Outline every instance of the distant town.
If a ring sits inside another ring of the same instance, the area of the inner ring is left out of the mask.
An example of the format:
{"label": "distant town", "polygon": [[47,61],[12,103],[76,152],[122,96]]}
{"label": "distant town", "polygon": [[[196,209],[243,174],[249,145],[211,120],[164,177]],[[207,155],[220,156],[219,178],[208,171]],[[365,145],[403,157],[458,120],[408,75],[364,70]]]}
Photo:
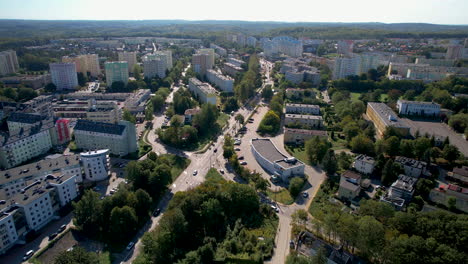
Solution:
{"label": "distant town", "polygon": [[55,38],[21,42],[7,39],[0,41],[0,263],[329,263],[466,263],[468,220],[468,37],[435,37],[321,38],[245,33],[240,30],[187,37],[119,36]]}

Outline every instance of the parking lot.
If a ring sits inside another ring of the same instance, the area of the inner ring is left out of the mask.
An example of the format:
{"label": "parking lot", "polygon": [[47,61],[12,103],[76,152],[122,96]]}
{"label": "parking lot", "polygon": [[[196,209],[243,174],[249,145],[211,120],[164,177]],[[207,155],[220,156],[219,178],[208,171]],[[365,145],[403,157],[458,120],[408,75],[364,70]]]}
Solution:
{"label": "parking lot", "polygon": [[427,134],[436,136],[440,137],[444,139],[448,137],[451,144],[458,147],[459,151],[463,153],[466,156],[468,156],[468,141],[464,139],[461,135],[453,131],[449,126],[444,123],[440,122],[420,121],[411,120],[407,118],[402,118],[406,124],[410,127],[410,133],[414,136],[418,130],[421,136]]}

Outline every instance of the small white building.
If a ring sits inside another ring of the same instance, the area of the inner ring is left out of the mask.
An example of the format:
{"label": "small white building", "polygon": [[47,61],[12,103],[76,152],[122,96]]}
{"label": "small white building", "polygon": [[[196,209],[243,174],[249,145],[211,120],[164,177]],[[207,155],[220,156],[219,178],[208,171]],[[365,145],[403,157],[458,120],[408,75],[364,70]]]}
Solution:
{"label": "small white building", "polygon": [[424,116],[435,117],[439,115],[440,113],[440,105],[436,103],[432,102],[406,101],[408,100],[398,100],[397,103],[397,108],[399,112],[400,115],[413,115]]}
{"label": "small white building", "polygon": [[196,78],[190,78],[189,81],[189,90],[203,103],[210,103],[216,105],[217,101],[217,98],[216,91],[212,86],[207,83],[202,82]]}
{"label": "small white building", "polygon": [[401,156],[397,156],[395,159],[395,162],[399,163],[404,170],[404,174],[411,177],[418,178],[422,175],[426,174],[427,172],[427,163],[422,161],[420,161],[405,157]]}
{"label": "small white building", "polygon": [[83,167],[85,176],[85,181],[99,181],[107,179],[110,175],[110,168],[109,149],[102,149],[104,150],[99,150],[80,153],[80,157],[82,162]]}
{"label": "small white building", "polygon": [[361,154],[355,158],[353,165],[354,168],[361,173],[369,175],[370,174],[373,172],[375,165],[375,159],[371,157]]}
{"label": "small white building", "polygon": [[320,113],[320,107],[317,105],[301,104],[287,103],[285,109],[287,114],[302,114],[319,115]]}
{"label": "small white building", "polygon": [[280,152],[273,143],[270,139],[261,139],[257,138],[250,141],[251,149],[252,152],[257,161],[265,170],[273,175],[279,176],[285,182],[289,182],[289,179],[296,176],[300,177],[304,177],[304,172],[305,164],[293,157],[289,157]]}
{"label": "small white building", "polygon": [[209,82],[214,85],[218,87],[223,91],[230,93],[232,93],[233,89],[234,79],[228,76],[226,76],[214,70],[210,69],[211,70],[207,70],[207,72],[206,76]]}

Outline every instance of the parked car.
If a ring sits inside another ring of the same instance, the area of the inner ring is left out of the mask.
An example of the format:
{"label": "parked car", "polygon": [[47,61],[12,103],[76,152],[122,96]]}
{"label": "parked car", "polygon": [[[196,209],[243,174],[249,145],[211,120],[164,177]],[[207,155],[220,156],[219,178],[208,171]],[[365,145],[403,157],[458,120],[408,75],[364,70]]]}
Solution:
{"label": "parked car", "polygon": [[35,253],[34,250],[30,250],[26,252],[23,258],[23,261],[25,261],[32,257],[34,254]]}
{"label": "parked car", "polygon": [[276,183],[281,181],[281,178],[276,175],[272,175],[270,179],[273,183]]}
{"label": "parked car", "polygon": [[309,196],[310,195],[306,192],[303,192],[302,194],[303,198],[308,198]]}
{"label": "parked car", "polygon": [[193,171],[193,176],[196,176],[198,173],[198,171],[196,170]]}
{"label": "parked car", "polygon": [[244,156],[241,156],[237,158],[240,160],[244,160]]}
{"label": "parked car", "polygon": [[244,161],[239,164],[243,165],[247,165],[247,162]]}
{"label": "parked car", "polygon": [[214,153],[218,152],[217,151],[217,149],[214,149]]}
{"label": "parked car", "polygon": [[60,233],[64,231],[67,227],[67,225],[61,225],[58,230],[58,233]]}
{"label": "parked car", "polygon": [[221,169],[218,171],[222,174],[224,174],[226,172],[222,169]]}
{"label": "parked car", "polygon": [[58,233],[55,232],[55,233],[50,234],[48,238],[50,239],[48,240],[53,240],[56,236],[57,238]]}
{"label": "parked car", "polygon": [[126,248],[126,250],[130,250],[134,247],[135,243],[134,242],[130,242]]}
{"label": "parked car", "polygon": [[235,148],[235,151],[241,151],[241,149],[239,148]]}
{"label": "parked car", "polygon": [[290,240],[290,248],[293,249],[295,248],[295,244],[293,240]]}
{"label": "parked car", "polygon": [[155,217],[159,215],[161,211],[158,207],[153,213],[154,218]]}

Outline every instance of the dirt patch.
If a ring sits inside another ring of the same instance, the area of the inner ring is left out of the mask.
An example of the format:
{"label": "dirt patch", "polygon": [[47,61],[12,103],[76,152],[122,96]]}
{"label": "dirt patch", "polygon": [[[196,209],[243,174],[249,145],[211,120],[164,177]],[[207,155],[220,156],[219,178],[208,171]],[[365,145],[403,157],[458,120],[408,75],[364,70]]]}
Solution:
{"label": "dirt patch", "polygon": [[102,252],[104,247],[103,243],[91,240],[81,235],[75,230],[71,230],[59,239],[55,241],[53,245],[41,254],[37,259],[42,263],[53,263],[56,257],[62,252],[73,247],[78,246],[82,247],[88,251],[98,252]]}

